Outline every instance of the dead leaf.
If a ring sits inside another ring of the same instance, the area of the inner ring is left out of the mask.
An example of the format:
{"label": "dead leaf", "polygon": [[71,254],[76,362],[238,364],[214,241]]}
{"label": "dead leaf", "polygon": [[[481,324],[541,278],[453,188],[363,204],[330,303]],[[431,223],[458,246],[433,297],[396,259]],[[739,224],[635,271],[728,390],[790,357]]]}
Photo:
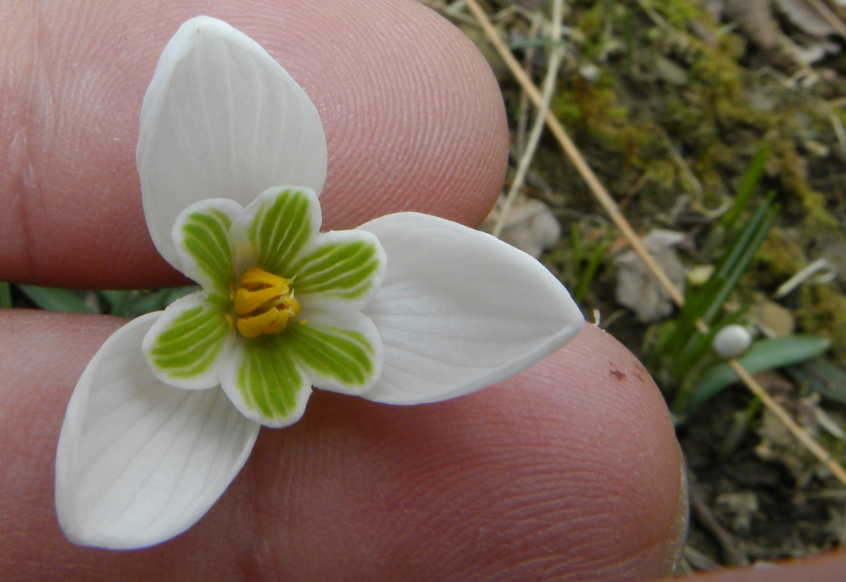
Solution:
{"label": "dead leaf", "polygon": [[[634,251],[628,251],[614,260],[618,267],[617,278],[616,298],[619,303],[633,310],[640,321],[647,323],[657,321],[670,315],[674,306],[672,299],[659,283]],[[674,247],[687,239],[685,234],[661,229],[654,229],[645,236],[642,242],[651,253],[673,283],[683,292],[685,285],[686,273],[685,268],[677,256]]]}
{"label": "dead leaf", "polygon": [[737,23],[741,30],[745,32],[755,43],[765,50],[774,50],[779,46],[782,33],[772,12],[771,5],[771,0],[725,0],[725,13],[729,18]]}
{"label": "dead leaf", "polygon": [[825,36],[838,33],[830,22],[821,12],[818,5],[806,0],[773,0],[782,13],[795,25],[807,33],[816,36]]}
{"label": "dead leaf", "polygon": [[716,497],[715,502],[715,512],[725,524],[736,533],[747,533],[750,531],[752,518],[759,512],[758,496],[753,491],[742,491],[740,492],[726,493]]}
{"label": "dead leaf", "polygon": [[[546,204],[539,200],[529,198],[521,194],[515,200],[508,212],[500,238],[505,242],[537,258],[548,248],[555,244],[561,236],[561,226]],[[501,196],[494,208],[482,224],[480,230],[491,233],[499,217],[505,204],[505,196]]]}

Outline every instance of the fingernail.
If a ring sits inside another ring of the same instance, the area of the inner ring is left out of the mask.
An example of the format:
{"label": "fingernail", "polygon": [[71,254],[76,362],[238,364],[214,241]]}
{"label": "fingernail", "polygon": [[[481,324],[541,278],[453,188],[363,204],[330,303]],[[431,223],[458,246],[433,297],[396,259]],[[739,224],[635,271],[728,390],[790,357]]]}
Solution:
{"label": "fingernail", "polygon": [[687,540],[689,523],[689,501],[688,480],[684,456],[680,449],[680,491],[677,509],[671,533],[669,537],[668,546],[663,571],[668,575],[673,574],[679,566]]}

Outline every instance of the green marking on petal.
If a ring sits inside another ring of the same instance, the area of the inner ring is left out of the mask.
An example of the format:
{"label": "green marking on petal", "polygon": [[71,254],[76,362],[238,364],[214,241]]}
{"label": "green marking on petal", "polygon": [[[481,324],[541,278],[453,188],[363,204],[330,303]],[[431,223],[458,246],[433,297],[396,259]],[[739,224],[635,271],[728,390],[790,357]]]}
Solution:
{"label": "green marking on petal", "polygon": [[372,276],[379,268],[379,254],[376,246],[371,240],[349,240],[349,241],[325,243],[319,246],[291,267],[291,271],[294,276],[294,287],[297,294],[301,296],[320,293],[330,297],[342,299],[355,299],[365,294],[372,287]]}
{"label": "green marking on petal", "polygon": [[363,333],[334,327],[306,323],[289,325],[285,333],[287,350],[301,363],[323,377],[334,379],[350,387],[365,385],[374,370],[373,358],[376,351]]}
{"label": "green marking on petal", "polygon": [[195,262],[200,271],[209,278],[214,285],[214,291],[224,296],[228,294],[230,286],[234,283],[235,278],[232,266],[232,257],[228,237],[231,220],[225,213],[212,209],[207,211],[198,211],[187,216],[181,228],[183,236],[183,245]]}
{"label": "green marking on petal", "polygon": [[310,206],[309,198],[301,192],[292,190],[285,190],[262,204],[249,227],[249,236],[257,251],[258,264],[266,271],[283,276],[289,271],[289,264],[311,237]]}
{"label": "green marking on petal", "polygon": [[151,363],[164,373],[174,378],[187,379],[199,376],[208,370],[221,351],[229,325],[221,308],[210,303],[202,303],[186,310],[179,315],[156,337],[149,351]]}
{"label": "green marking on petal", "polygon": [[303,387],[303,378],[288,351],[284,335],[270,335],[259,337],[248,342],[237,377],[236,384],[243,397],[245,404],[269,420],[287,417],[295,410],[299,392]]}

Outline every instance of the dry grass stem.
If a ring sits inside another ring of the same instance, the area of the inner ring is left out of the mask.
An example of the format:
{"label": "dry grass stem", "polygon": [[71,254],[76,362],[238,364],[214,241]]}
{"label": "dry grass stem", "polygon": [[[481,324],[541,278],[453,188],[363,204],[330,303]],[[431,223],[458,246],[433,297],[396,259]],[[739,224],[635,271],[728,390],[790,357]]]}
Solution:
{"label": "dry grass stem", "polygon": [[771,410],[799,441],[821,461],[842,483],[846,484],[846,472],[821,445],[795,422],[791,417],[753,377],[736,360],[732,360],[728,362],[731,367],[753,394],[760,398],[764,405]]}
{"label": "dry grass stem", "polygon": [[[564,50],[562,46],[554,45],[551,50],[547,71],[543,85],[543,91],[535,120],[524,151],[521,156],[517,171],[510,188],[501,212],[491,234],[499,239],[514,201],[524,182],[529,168],[531,164],[545,124],[545,119],[549,111],[550,104],[557,82],[557,78],[563,55]],[[555,0],[553,4],[553,16],[550,40],[555,43],[560,40],[561,36],[563,13],[563,0]]]}
{"label": "dry grass stem", "polygon": [[833,12],[829,8],[825,3],[820,0],[807,0],[818,12],[841,36],[846,37],[846,24]]}
{"label": "dry grass stem", "polygon": [[[680,308],[684,303],[684,297],[645,247],[609,193],[592,170],[553,112],[547,111],[545,120],[550,130],[597,200],[605,209],[614,223],[626,238],[634,250],[671,298]],[[760,397],[765,406],[773,412],[799,441],[846,486],[846,471],[832,458],[830,454],[799,426],[790,416],[754,379],[737,361],[732,360],[728,363],[752,393]],[[465,0],[466,5],[478,22],[488,39],[498,52],[527,95],[538,108],[542,105],[543,99],[539,90],[500,37],[477,0]],[[707,334],[708,326],[699,319],[697,329]]]}
{"label": "dry grass stem", "polygon": [[[520,105],[516,136],[516,155],[518,159],[522,157],[525,149],[530,103],[528,97],[525,92],[521,90],[520,97]],[[537,13],[530,20],[531,24],[528,36],[530,41],[537,40],[539,30],[541,26],[543,18],[541,14]],[[526,48],[524,61],[525,63],[525,70],[531,74],[532,70],[532,64],[535,53],[535,46],[530,46]]]}

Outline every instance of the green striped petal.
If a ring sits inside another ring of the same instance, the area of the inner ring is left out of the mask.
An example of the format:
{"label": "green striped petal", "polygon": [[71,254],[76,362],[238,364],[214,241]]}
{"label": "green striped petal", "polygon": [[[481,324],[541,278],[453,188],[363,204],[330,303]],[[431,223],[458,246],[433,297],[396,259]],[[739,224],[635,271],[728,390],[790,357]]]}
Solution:
{"label": "green striped petal", "polygon": [[295,423],[302,415],[311,391],[311,380],[296,363],[287,348],[287,334],[264,335],[254,339],[237,341],[221,369],[221,385],[232,402],[246,417],[269,427],[278,428]]}
{"label": "green striped petal", "polygon": [[336,231],[319,235],[314,245],[307,248],[291,267],[294,291],[303,308],[346,313],[361,311],[368,303],[381,284],[384,275],[386,263],[385,255],[377,238],[371,233],[363,231]]}
{"label": "green striped petal", "polygon": [[229,240],[229,231],[234,218],[242,212],[243,208],[234,201],[225,199],[209,199],[193,204],[180,213],[174,225],[173,234],[174,241],[181,263],[183,273],[198,282],[204,290],[227,298],[235,281],[232,256]]}
{"label": "green striped petal", "polygon": [[141,346],[152,372],[162,381],[177,388],[196,389],[205,389],[219,385],[218,374],[222,354],[227,350],[233,334],[227,333],[230,329],[224,306],[209,300],[206,292],[198,292],[178,300],[168,307],[146,335]]}
{"label": "green striped petal", "polygon": [[268,272],[291,279],[291,264],[314,235],[318,233],[321,223],[321,213],[316,194],[310,189],[291,186],[278,186],[265,191],[246,207],[233,225],[229,235],[236,252],[236,268],[239,272],[256,265]]}
{"label": "green striped petal", "polygon": [[378,331],[372,321],[362,313],[338,314],[307,312],[306,323],[291,323],[283,334],[286,340],[285,349],[309,373],[313,385],[319,388],[349,394],[359,394],[367,390],[378,381],[382,367],[382,343]]}

